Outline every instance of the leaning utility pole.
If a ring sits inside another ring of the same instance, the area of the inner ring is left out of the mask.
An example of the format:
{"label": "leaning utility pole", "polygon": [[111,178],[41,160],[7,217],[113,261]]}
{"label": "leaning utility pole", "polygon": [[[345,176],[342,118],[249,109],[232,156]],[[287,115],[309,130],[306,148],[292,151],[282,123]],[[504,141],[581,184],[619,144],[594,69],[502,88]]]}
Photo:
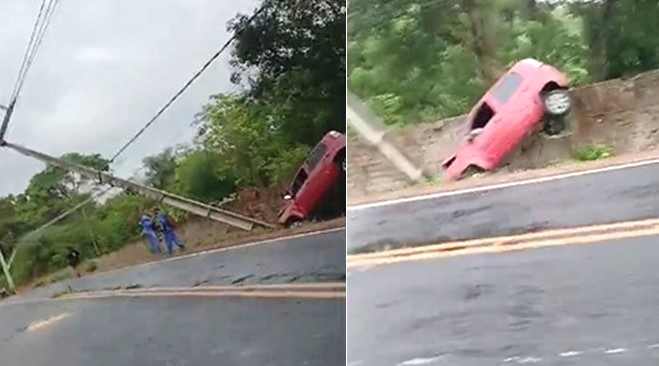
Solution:
{"label": "leaning utility pole", "polygon": [[96,184],[122,188],[128,191],[137,193],[163,203],[195,215],[203,217],[239,228],[246,231],[251,231],[254,225],[270,228],[274,228],[277,226],[272,224],[223,209],[157,189],[117,177],[105,172],[93,169],[58,158],[33,150],[23,146],[0,140],[0,147],[6,147],[25,155],[39,160],[49,165],[56,166],[65,170],[79,174],[95,181]]}
{"label": "leaning utility pole", "polygon": [[347,120],[348,124],[357,130],[361,137],[376,147],[383,156],[388,160],[400,171],[406,175],[408,179],[415,182],[419,182],[424,178],[425,172],[397,148],[396,146],[385,139],[386,129],[376,116],[372,114],[364,104],[360,101],[358,97],[349,91],[347,91]]}

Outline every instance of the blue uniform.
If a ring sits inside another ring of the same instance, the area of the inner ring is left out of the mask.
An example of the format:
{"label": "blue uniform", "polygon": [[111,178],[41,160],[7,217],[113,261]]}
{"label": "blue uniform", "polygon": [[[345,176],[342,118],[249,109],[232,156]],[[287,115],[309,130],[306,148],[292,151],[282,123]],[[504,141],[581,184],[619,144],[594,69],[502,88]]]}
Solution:
{"label": "blue uniform", "polygon": [[169,220],[168,219],[166,214],[162,212],[158,212],[156,216],[156,221],[158,225],[162,230],[163,236],[165,241],[168,254],[172,254],[174,244],[183,250],[185,247],[182,242],[177,235]]}
{"label": "blue uniform", "polygon": [[160,242],[158,238],[155,230],[155,226],[151,218],[147,215],[143,215],[140,219],[139,224],[142,228],[142,234],[146,239],[150,247],[151,253],[156,254],[161,253]]}

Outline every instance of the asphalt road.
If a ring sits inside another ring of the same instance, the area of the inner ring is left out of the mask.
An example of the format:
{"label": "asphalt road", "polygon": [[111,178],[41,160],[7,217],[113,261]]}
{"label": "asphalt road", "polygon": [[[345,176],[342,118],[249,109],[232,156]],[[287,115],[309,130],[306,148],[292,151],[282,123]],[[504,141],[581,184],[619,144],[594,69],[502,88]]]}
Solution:
{"label": "asphalt road", "polygon": [[102,273],[79,279],[65,281],[46,287],[35,290],[26,297],[48,297],[66,290],[70,287],[75,291],[103,290],[129,286],[146,288],[153,287],[188,287],[218,285],[236,285],[323,282],[345,281],[345,230],[337,230],[321,234],[288,239],[255,246],[239,248],[202,255],[189,256],[161,263],[143,265]]}
{"label": "asphalt road", "polygon": [[130,286],[155,287],[326,282],[345,281],[345,235],[343,230],[328,233],[227,251],[189,257],[166,262],[105,273],[48,287],[0,305],[0,363],[4,366],[50,366],[125,365],[129,366],[158,365],[224,365],[228,366],[281,365],[335,366],[345,363],[345,299],[294,299],[210,297],[143,297],[50,301],[16,304],[15,301],[44,299],[69,287],[77,291],[99,290]]}
{"label": "asphalt road", "polygon": [[348,249],[351,253],[372,251],[381,249],[465,239],[519,233],[553,228],[574,227],[648,218],[659,217],[659,164],[643,166],[587,175],[537,184],[533,184],[475,193],[470,193],[358,210],[349,210],[347,214],[348,236]]}
{"label": "asphalt road", "polygon": [[348,269],[348,366],[371,366],[454,365],[467,366],[528,364],[547,365],[659,365],[659,272],[656,267],[659,256],[659,237],[646,237],[579,246],[565,246],[500,254],[486,254],[393,264],[364,270]]}

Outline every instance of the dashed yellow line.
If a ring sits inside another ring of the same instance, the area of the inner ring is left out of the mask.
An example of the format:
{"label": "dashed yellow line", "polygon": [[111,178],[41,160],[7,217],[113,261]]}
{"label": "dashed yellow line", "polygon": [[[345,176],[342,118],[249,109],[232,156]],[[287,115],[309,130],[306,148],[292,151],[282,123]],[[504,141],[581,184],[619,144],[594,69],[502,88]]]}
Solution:
{"label": "dashed yellow line", "polygon": [[462,255],[505,252],[554,246],[584,244],[636,237],[659,235],[659,218],[602,225],[598,225],[568,229],[560,229],[526,234],[469,240],[410,248],[406,248],[374,253],[347,256],[347,268],[368,267],[408,261],[415,261]]}

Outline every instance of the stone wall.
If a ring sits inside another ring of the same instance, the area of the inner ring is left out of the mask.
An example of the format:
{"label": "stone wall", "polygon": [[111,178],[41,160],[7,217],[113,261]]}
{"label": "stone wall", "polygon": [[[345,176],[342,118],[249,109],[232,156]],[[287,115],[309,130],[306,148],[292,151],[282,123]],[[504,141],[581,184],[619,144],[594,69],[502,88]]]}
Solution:
{"label": "stone wall", "polygon": [[[512,154],[505,169],[525,169],[538,168],[571,158],[573,150],[591,144],[602,144],[612,147],[616,154],[642,151],[656,148],[659,144],[659,70],[639,75],[630,79],[616,79],[572,90],[574,105],[570,122],[571,135],[557,139],[546,139],[539,137],[527,142]],[[430,174],[439,174],[441,161],[454,151],[464,133],[464,115],[453,118],[391,130],[387,133],[386,138],[396,144],[408,156],[418,163]],[[399,189],[412,183],[371,146],[355,134],[349,132],[348,146],[348,199]]]}

